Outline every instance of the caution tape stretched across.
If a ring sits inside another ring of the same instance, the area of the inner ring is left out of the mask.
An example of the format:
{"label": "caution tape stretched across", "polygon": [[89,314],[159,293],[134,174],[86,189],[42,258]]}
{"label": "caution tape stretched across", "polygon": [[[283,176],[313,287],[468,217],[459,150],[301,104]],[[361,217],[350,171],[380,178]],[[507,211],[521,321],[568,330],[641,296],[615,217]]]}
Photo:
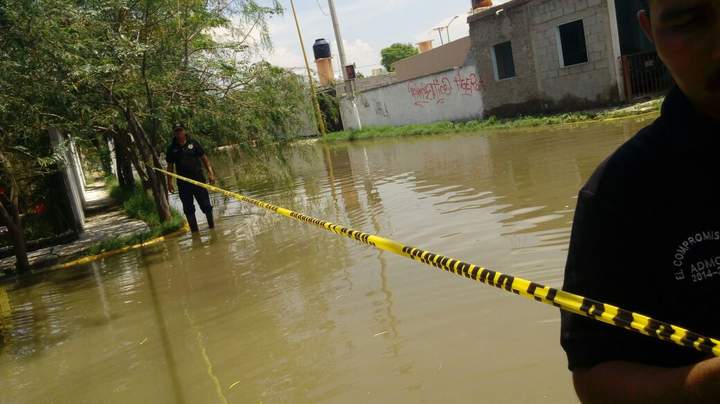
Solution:
{"label": "caution tape stretched across", "polygon": [[720,340],[703,336],[678,326],[659,321],[647,316],[557,289],[545,286],[520,278],[494,271],[472,264],[417,248],[402,244],[393,240],[355,230],[308,216],[283,208],[171,173],[161,169],[153,168],[158,171],[178,179],[276,213],[303,222],[321,227],[328,231],[357,241],[434,267],[461,276],[540,302],[557,307],[562,310],[632,331],[661,340],[697,350],[704,353],[720,356]]}

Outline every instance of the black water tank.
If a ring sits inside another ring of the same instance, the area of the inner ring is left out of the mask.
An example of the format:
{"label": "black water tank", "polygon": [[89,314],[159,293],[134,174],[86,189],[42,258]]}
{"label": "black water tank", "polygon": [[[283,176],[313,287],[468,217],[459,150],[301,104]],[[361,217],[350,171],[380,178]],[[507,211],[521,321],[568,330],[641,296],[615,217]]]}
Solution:
{"label": "black water tank", "polygon": [[316,40],[313,46],[313,50],[314,54],[316,60],[324,58],[331,58],[331,51],[329,42],[324,39],[325,38],[321,38]]}

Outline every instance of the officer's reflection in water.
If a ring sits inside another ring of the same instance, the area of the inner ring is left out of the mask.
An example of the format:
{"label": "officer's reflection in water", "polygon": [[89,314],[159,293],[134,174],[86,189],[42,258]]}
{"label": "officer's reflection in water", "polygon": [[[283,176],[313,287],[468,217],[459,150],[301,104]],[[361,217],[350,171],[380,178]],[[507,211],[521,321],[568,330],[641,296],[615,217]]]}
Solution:
{"label": "officer's reflection in water", "polygon": [[[199,182],[215,184],[216,178],[211,164],[201,144],[186,133],[185,127],[181,124],[175,124],[173,128],[173,139],[166,151],[166,158],[168,165],[168,171]],[[208,190],[178,179],[178,191],[188,223],[192,232],[195,233],[199,232],[195,211],[194,200],[196,200],[202,211],[206,216],[209,228],[214,228],[214,220],[212,207]],[[168,175],[169,192],[175,193],[174,178]],[[208,178],[204,177],[207,170]]]}

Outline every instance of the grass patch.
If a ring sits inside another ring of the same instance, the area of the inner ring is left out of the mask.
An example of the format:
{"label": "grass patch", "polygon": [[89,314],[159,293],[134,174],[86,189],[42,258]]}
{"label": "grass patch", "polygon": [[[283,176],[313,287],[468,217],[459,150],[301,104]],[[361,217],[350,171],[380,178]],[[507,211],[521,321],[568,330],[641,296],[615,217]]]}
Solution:
{"label": "grass patch", "polygon": [[129,190],[120,188],[116,182],[110,181],[111,191],[111,197],[120,203],[124,211],[129,217],[143,221],[148,224],[150,230],[139,234],[135,234],[127,236],[119,236],[115,238],[104,241],[93,246],[88,251],[88,255],[95,255],[145,242],[180,230],[185,225],[185,220],[181,213],[173,209],[171,210],[172,216],[170,220],[164,223],[160,223],[160,219],[155,207],[155,203],[152,197],[145,192],[139,184],[133,189]]}
{"label": "grass patch", "polygon": [[351,141],[363,139],[406,136],[429,135],[492,130],[535,127],[598,121],[606,119],[628,117],[650,112],[659,111],[663,100],[657,99],[634,107],[594,112],[580,112],[540,116],[524,116],[507,119],[499,119],[493,116],[483,120],[475,120],[464,122],[440,122],[428,124],[408,125],[392,127],[371,127],[356,131],[345,131],[329,133],[321,140],[325,142],[342,141]]}

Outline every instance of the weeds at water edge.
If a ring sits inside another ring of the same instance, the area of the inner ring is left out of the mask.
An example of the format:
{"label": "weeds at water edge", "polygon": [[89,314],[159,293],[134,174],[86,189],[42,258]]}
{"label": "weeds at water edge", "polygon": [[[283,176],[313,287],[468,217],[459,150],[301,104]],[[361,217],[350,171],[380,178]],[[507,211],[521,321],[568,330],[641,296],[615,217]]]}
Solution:
{"label": "weeds at water edge", "polygon": [[111,197],[121,203],[123,210],[129,217],[143,221],[148,224],[150,230],[142,233],[125,236],[121,236],[101,242],[93,246],[88,250],[88,254],[95,255],[145,242],[149,240],[175,232],[181,229],[185,222],[184,217],[177,211],[172,209],[172,215],[170,220],[164,223],[160,223],[153,199],[144,191],[141,185],[137,184],[134,188],[129,190],[120,188],[116,183],[111,183]]}
{"label": "weeds at water edge", "polygon": [[507,119],[501,119],[491,116],[483,120],[475,120],[464,122],[450,122],[446,121],[428,124],[410,125],[391,127],[373,127],[355,131],[345,131],[330,133],[321,139],[325,142],[342,141],[352,141],[360,139],[407,136],[447,134],[451,133],[472,132],[487,130],[524,128],[598,121],[611,118],[630,117],[641,114],[659,111],[662,103],[662,98],[643,104],[642,109],[628,108],[595,112],[580,112],[541,116],[524,116]]}

